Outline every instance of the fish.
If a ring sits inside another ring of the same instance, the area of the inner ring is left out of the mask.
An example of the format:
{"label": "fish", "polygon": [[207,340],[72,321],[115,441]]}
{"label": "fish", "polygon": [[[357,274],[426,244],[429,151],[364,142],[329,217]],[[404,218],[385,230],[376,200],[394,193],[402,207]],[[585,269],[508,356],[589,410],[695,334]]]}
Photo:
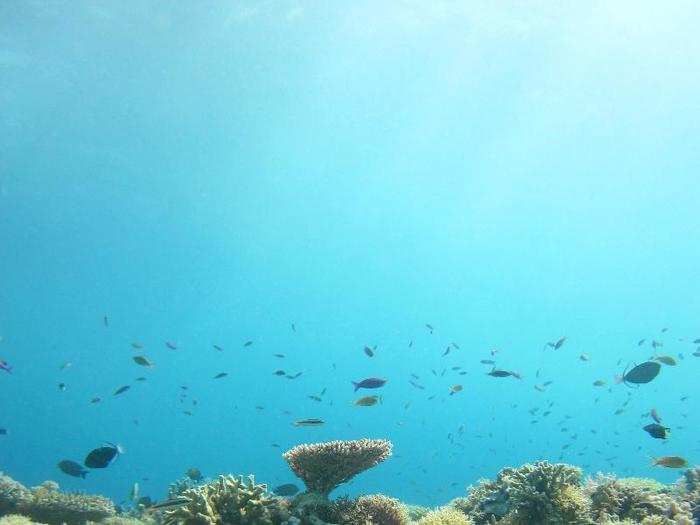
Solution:
{"label": "fish", "polygon": [[496,369],[495,368],[486,374],[493,377],[508,377],[512,376],[517,378],[520,379],[520,375],[514,372],[504,370]]}
{"label": "fish", "polygon": [[284,358],[286,357],[285,354],[277,353],[272,355],[275,357],[278,358]]}
{"label": "fish", "polygon": [[375,396],[366,396],[358,399],[353,402],[354,405],[359,406],[373,406],[380,402],[381,398],[382,397],[374,395]]}
{"label": "fish", "polygon": [[107,315],[103,316],[103,325],[106,327],[110,326],[109,325],[109,319]]}
{"label": "fish", "polygon": [[695,339],[693,342],[693,344],[700,344],[700,337],[699,339]]}
{"label": "fish", "polygon": [[227,372],[226,372],[221,372],[217,374],[212,378],[215,379],[223,378],[229,375],[228,374]]}
{"label": "fish", "polygon": [[649,424],[643,427],[643,430],[647,432],[651,437],[658,439],[667,439],[670,428],[654,423],[655,424]]}
{"label": "fish", "polygon": [[84,479],[89,472],[89,471],[83,468],[83,466],[76,462],[71,460],[62,460],[58,462],[57,466],[63,473],[73,477],[78,477]]}
{"label": "fish", "polygon": [[645,384],[650,382],[657,377],[661,369],[661,365],[657,362],[652,361],[648,361],[634,367],[630,371],[625,370],[621,377],[621,381],[625,384],[629,383],[634,384]]}
{"label": "fish", "polygon": [[367,346],[365,346],[364,349],[364,353],[369,357],[373,357],[374,355],[373,349]]}
{"label": "fish", "polygon": [[370,377],[357,382],[352,382],[355,392],[356,391],[362,388],[369,389],[373,389],[383,387],[387,382],[388,380],[374,377]]}
{"label": "fish", "polygon": [[660,424],[662,421],[661,417],[660,416],[655,408],[652,408],[649,414],[655,422]]}
{"label": "fish", "polygon": [[316,401],[317,402],[322,402],[322,398],[320,396],[314,395],[308,395],[307,397],[312,400]]}
{"label": "fish", "polygon": [[253,341],[251,340],[249,340],[245,342],[243,346],[246,347],[250,347],[253,343]]}
{"label": "fish", "polygon": [[593,382],[593,384],[594,386],[601,387],[606,385],[607,384],[605,380],[599,379]]}
{"label": "fish", "polygon": [[163,510],[173,508],[186,505],[190,502],[190,498],[181,497],[166,500],[162,502],[156,503],[150,506],[146,511]]}
{"label": "fish", "polygon": [[447,346],[444,352],[443,351],[442,357],[444,357],[449,354],[451,350],[451,346]]}
{"label": "fish", "polygon": [[6,371],[4,372],[11,373],[12,371],[12,366],[6,361],[2,359],[0,359],[0,369]]}
{"label": "fish", "polygon": [[655,360],[666,365],[671,366],[676,366],[677,363],[675,359],[671,356],[664,355],[662,356],[656,356]]}
{"label": "fish", "polygon": [[172,350],[177,350],[178,347],[176,343],[171,341],[166,341],[165,346]]}
{"label": "fish", "polygon": [[135,363],[141,366],[147,367],[148,368],[152,368],[154,365],[154,363],[150,361],[147,357],[139,355],[140,356],[133,356],[132,358]]}
{"label": "fish", "polygon": [[678,456],[664,456],[662,457],[655,458],[651,461],[653,466],[662,466],[668,468],[684,468],[688,466],[688,462],[685,458]]}
{"label": "fish", "polygon": [[293,422],[293,426],[298,427],[312,427],[324,425],[325,421],[319,418],[306,418],[308,419],[303,419]]}
{"label": "fish", "polygon": [[65,391],[67,389],[67,385],[64,383],[60,383],[59,382],[58,387],[60,391]]}
{"label": "fish", "polygon": [[132,342],[131,345],[134,349],[141,349],[143,348],[143,344],[139,342]]}
{"label": "fish", "polygon": [[274,372],[273,371],[273,375],[280,376],[285,376],[286,374],[285,370],[279,369]]}
{"label": "fish", "polygon": [[642,339],[638,341],[637,345],[640,346],[641,346],[645,343],[646,339]]}
{"label": "fish", "polygon": [[579,357],[580,360],[584,362],[586,362],[590,360],[590,358],[586,353],[582,353]]}
{"label": "fish", "polygon": [[71,367],[72,365],[72,363],[70,362],[66,362],[62,364],[59,369],[62,371],[63,371]]}
{"label": "fish", "polygon": [[450,396],[463,390],[463,386],[459,384],[458,384],[451,386],[449,393]]}
{"label": "fish", "polygon": [[90,402],[92,404],[96,404],[102,401],[100,397],[93,397]]}
{"label": "fish", "polygon": [[432,326],[429,324],[425,324],[425,326],[430,332],[432,334],[434,330],[433,326]]}
{"label": "fish", "polygon": [[454,348],[458,350],[459,348],[460,350],[460,346],[458,345],[454,342],[451,343],[451,344]]}
{"label": "fish", "polygon": [[142,382],[147,380],[147,378],[145,377],[138,377],[137,376],[136,381],[138,381]]}
{"label": "fish", "polygon": [[8,435],[8,430],[5,428],[0,428],[0,435]]}
{"label": "fish", "polygon": [[123,393],[130,389],[130,387],[129,385],[125,385],[125,386],[120,387],[112,394],[115,396]]}
{"label": "fish", "polygon": [[418,389],[423,390],[425,389],[425,387],[412,380],[409,380],[409,383],[414,387]]}
{"label": "fish", "polygon": [[653,340],[651,344],[653,348],[663,347],[663,343],[655,340]]}
{"label": "fish", "polygon": [[562,347],[565,342],[568,338],[565,336],[563,336],[555,342],[547,342],[544,347],[546,349],[547,347],[552,348],[556,350]]}
{"label": "fish", "polygon": [[295,379],[301,376],[303,372],[298,372],[295,374],[291,375],[287,375],[287,378],[290,379]]}
{"label": "fish", "polygon": [[84,461],[85,466],[92,469],[101,468],[106,468],[116,457],[124,452],[122,446],[108,443],[89,452]]}
{"label": "fish", "polygon": [[291,497],[297,494],[300,489],[295,484],[291,483],[286,483],[288,484],[283,484],[273,488],[272,492],[278,496],[287,497]]}
{"label": "fish", "polygon": [[480,361],[481,364],[490,365],[494,365],[497,363],[493,360],[488,359],[484,359]]}
{"label": "fish", "polygon": [[293,332],[296,332],[296,328],[295,323],[291,323],[291,328]]}
{"label": "fish", "polygon": [[223,349],[222,347],[216,344],[212,344],[212,347],[216,350],[221,352]]}
{"label": "fish", "polygon": [[696,357],[700,357],[700,350],[693,352],[693,354],[692,355]]}
{"label": "fish", "polygon": [[191,467],[185,473],[186,477],[193,481],[202,481],[203,477],[201,471],[197,468]]}

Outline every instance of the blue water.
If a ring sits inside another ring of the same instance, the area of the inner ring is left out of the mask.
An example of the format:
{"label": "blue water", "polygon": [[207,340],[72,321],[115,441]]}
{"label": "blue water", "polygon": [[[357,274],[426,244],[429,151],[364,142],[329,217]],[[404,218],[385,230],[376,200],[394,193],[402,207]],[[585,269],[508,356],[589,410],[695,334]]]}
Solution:
{"label": "blue water", "polygon": [[[334,493],[386,493],[410,502],[434,505],[464,493],[465,486],[502,468],[540,459],[561,460],[599,471],[674,481],[679,472],[650,467],[650,457],[673,453],[699,463],[700,357],[691,341],[700,337],[700,212],[700,105],[700,10],[694,2],[648,5],[629,2],[580,6],[435,2],[125,2],[35,2],[0,3],[0,357],[15,367],[11,375],[0,371],[0,469],[29,486],[54,478],[64,489],[103,493],[120,502],[137,480],[143,494],[164,498],[168,484],[194,465],[209,477],[228,472],[250,474],[271,485],[296,481],[280,454],[297,443],[365,437],[389,438],[396,456]],[[90,450],[106,441],[123,444],[128,452],[86,480],[67,477],[55,467],[60,459],[82,460]],[[678,359],[654,381],[635,390],[613,382],[627,365],[650,358],[653,338],[665,345],[656,352]],[[388,378],[379,407],[355,407],[351,382],[370,376]],[[651,439],[642,429],[653,406],[673,432],[667,442]],[[521,372],[523,379],[488,377],[490,350],[495,348],[498,367]],[[313,416],[327,421],[319,428],[294,427],[291,422]],[[130,358],[142,353],[157,364],[151,371],[138,367]],[[568,337],[561,350],[543,349],[544,343]],[[303,375],[293,380],[272,375],[278,369]],[[362,353],[365,345],[378,347],[372,359]],[[118,397],[111,393],[124,384],[132,388]],[[307,398],[326,389],[322,403]],[[425,391],[410,386],[412,372]],[[533,386],[553,380],[544,393]],[[455,383],[465,390],[447,395]],[[460,346],[441,356],[452,341]]]}

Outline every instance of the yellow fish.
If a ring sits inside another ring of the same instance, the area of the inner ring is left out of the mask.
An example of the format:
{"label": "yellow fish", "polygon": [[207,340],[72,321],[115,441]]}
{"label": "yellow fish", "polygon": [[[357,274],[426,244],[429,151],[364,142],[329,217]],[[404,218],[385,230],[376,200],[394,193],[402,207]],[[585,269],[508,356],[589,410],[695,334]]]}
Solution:
{"label": "yellow fish", "polygon": [[360,398],[353,402],[354,405],[359,406],[371,406],[375,405],[379,402],[381,402],[381,396],[367,396]]}
{"label": "yellow fish", "polygon": [[463,386],[459,384],[458,384],[451,386],[449,395],[452,395],[463,390]]}
{"label": "yellow fish", "polygon": [[661,466],[669,468],[683,468],[687,467],[688,463],[686,459],[682,457],[678,456],[662,456],[664,457],[654,458],[651,465],[657,466]]}

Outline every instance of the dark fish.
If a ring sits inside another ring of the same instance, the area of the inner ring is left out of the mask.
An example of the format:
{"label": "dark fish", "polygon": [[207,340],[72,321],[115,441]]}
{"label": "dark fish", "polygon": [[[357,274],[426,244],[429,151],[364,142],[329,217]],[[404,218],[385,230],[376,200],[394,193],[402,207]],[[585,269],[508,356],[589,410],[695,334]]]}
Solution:
{"label": "dark fish", "polygon": [[106,468],[116,456],[123,452],[120,446],[108,443],[91,451],[86,457],[84,463],[85,466],[92,469],[99,468]]}
{"label": "dark fish", "polygon": [[661,417],[660,416],[655,408],[652,408],[649,415],[650,415],[655,422],[660,424],[662,421]]}
{"label": "dark fish", "polygon": [[493,377],[507,377],[512,376],[517,378],[518,380],[522,377],[517,373],[510,371],[495,369],[494,367],[494,369],[490,371],[490,372],[486,374],[489,375]]}
{"label": "dark fish", "polygon": [[323,401],[321,400],[323,399],[319,396],[315,395],[308,395],[307,397],[312,400],[319,402]]}
{"label": "dark fish", "polygon": [[299,488],[295,484],[290,483],[284,484],[278,486],[273,489],[273,491],[276,495],[286,497],[290,497],[295,495],[299,492]]}
{"label": "dark fish", "polygon": [[130,389],[130,387],[128,384],[117,389],[113,394],[115,396],[123,393]]}
{"label": "dark fish", "polygon": [[190,479],[194,481],[202,481],[203,479],[202,473],[199,469],[192,467],[193,468],[189,468],[186,472],[186,476]]}
{"label": "dark fish", "polygon": [[147,367],[148,368],[152,368],[154,365],[154,363],[150,361],[147,357],[143,356],[134,356],[132,358],[135,363],[141,366]]}
{"label": "dark fish", "polygon": [[217,374],[213,377],[213,379],[217,379],[226,377],[229,374],[225,372],[221,372]]}
{"label": "dark fish", "polygon": [[132,342],[131,345],[134,349],[141,349],[143,348],[143,344],[139,342]]}
{"label": "dark fish", "polygon": [[663,343],[655,340],[653,340],[652,343],[652,347],[654,348],[663,347]]}
{"label": "dark fish", "polygon": [[700,339],[695,339],[693,342],[693,344],[700,344]]}
{"label": "dark fish", "polygon": [[167,341],[165,344],[168,348],[172,350],[176,350],[178,348],[176,343],[175,342]]}
{"label": "dark fish", "polygon": [[64,473],[70,476],[77,477],[84,479],[89,472],[76,462],[71,460],[61,460],[56,466]]}
{"label": "dark fish", "polygon": [[221,346],[214,344],[212,345],[215,350],[219,351],[223,351],[223,348]]}
{"label": "dark fish", "polygon": [[554,349],[557,349],[561,348],[567,339],[567,337],[566,336],[562,336],[554,345]]}
{"label": "dark fish", "polygon": [[273,371],[273,375],[279,376],[283,376],[287,374],[286,373],[284,370],[279,369],[274,372]]}
{"label": "dark fish", "polygon": [[253,341],[251,340],[249,340],[244,343],[244,347],[250,347],[253,343]]}
{"label": "dark fish", "polygon": [[8,430],[4,428],[0,428],[0,435],[8,435]]}
{"label": "dark fish", "polygon": [[290,379],[295,379],[301,376],[303,372],[298,372],[295,374],[291,375],[287,375],[287,378]]}
{"label": "dark fish", "polygon": [[408,346],[410,349],[413,345],[413,341],[411,340],[408,345]]}
{"label": "dark fish", "polygon": [[452,342],[451,345],[456,349],[460,349],[459,345],[458,345],[454,342]]}
{"label": "dark fish", "polygon": [[64,391],[66,390],[67,386],[65,383],[59,383],[58,386],[59,390]]}
{"label": "dark fish", "polygon": [[156,503],[150,506],[147,510],[162,510],[186,505],[190,502],[189,498],[180,497],[166,500],[162,502]]}
{"label": "dark fish", "polygon": [[409,383],[413,386],[418,389],[424,390],[425,388],[425,387],[417,383],[412,380],[409,380]]}
{"label": "dark fish", "polygon": [[649,424],[643,427],[643,430],[647,432],[651,437],[658,439],[667,439],[670,428],[654,423],[655,424]]}
{"label": "dark fish", "polygon": [[109,320],[107,316],[105,315],[103,318],[103,323],[105,327],[108,327],[109,325]]}
{"label": "dark fish", "polygon": [[292,331],[295,332],[296,332],[296,328],[295,323],[292,323],[291,326]]}
{"label": "dark fish", "polygon": [[425,324],[425,326],[430,332],[432,334],[434,330],[433,326],[432,326],[429,324]]}
{"label": "dark fish", "polygon": [[443,357],[449,354],[451,350],[451,346],[447,346],[444,352],[443,351],[442,357]]}
{"label": "dark fish", "polygon": [[481,364],[492,365],[494,365],[496,361],[488,359],[484,359],[480,361]]}
{"label": "dark fish", "polygon": [[145,377],[140,377],[136,378],[136,381],[138,381],[142,382],[147,380],[147,378]]}
{"label": "dark fish", "polygon": [[364,353],[369,357],[373,357],[374,355],[373,349],[365,345],[364,349]]}
{"label": "dark fish", "polygon": [[641,346],[645,343],[646,339],[642,339],[638,341],[638,346]]}
{"label": "dark fish", "polygon": [[651,382],[659,373],[661,369],[661,365],[657,362],[653,361],[648,361],[636,366],[630,370],[623,373],[621,382],[635,384],[643,384]]}
{"label": "dark fish", "polygon": [[99,397],[93,397],[90,402],[93,404],[97,404],[97,403],[101,402],[101,398]]}
{"label": "dark fish", "polygon": [[283,358],[287,357],[285,355],[280,353],[277,353],[272,355],[275,357],[278,358]]}
{"label": "dark fish", "polygon": [[361,388],[369,389],[373,389],[383,387],[387,382],[387,380],[379,378],[372,377],[368,378],[362,380],[358,382],[352,382],[355,391]]}

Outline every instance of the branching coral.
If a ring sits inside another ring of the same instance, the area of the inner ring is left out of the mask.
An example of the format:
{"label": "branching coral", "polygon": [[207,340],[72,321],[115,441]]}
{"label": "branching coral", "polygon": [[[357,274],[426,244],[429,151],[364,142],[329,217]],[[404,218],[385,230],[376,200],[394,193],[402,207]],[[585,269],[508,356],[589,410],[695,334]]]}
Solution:
{"label": "branching coral", "polygon": [[299,445],[284,453],[283,457],[297,476],[304,481],[308,491],[315,492],[326,496],[339,485],[348,481],[360,473],[374,466],[388,458],[391,454],[392,445],[388,440],[361,439],[350,441],[334,441],[323,443]]}
{"label": "branching coral", "polygon": [[443,507],[443,508],[428,512],[426,515],[416,522],[416,525],[472,525],[472,521],[463,513],[453,507]]}
{"label": "branching coral", "polygon": [[231,476],[220,476],[217,480],[193,489],[185,490],[180,496],[189,500],[186,504],[164,513],[164,525],[279,525],[289,517],[284,500],[269,495],[266,485],[255,483],[253,476],[249,476],[248,480]]}
{"label": "branching coral", "polygon": [[20,483],[9,477],[4,475],[0,471],[0,515],[9,514],[24,506],[32,500],[32,496],[31,491]]}

